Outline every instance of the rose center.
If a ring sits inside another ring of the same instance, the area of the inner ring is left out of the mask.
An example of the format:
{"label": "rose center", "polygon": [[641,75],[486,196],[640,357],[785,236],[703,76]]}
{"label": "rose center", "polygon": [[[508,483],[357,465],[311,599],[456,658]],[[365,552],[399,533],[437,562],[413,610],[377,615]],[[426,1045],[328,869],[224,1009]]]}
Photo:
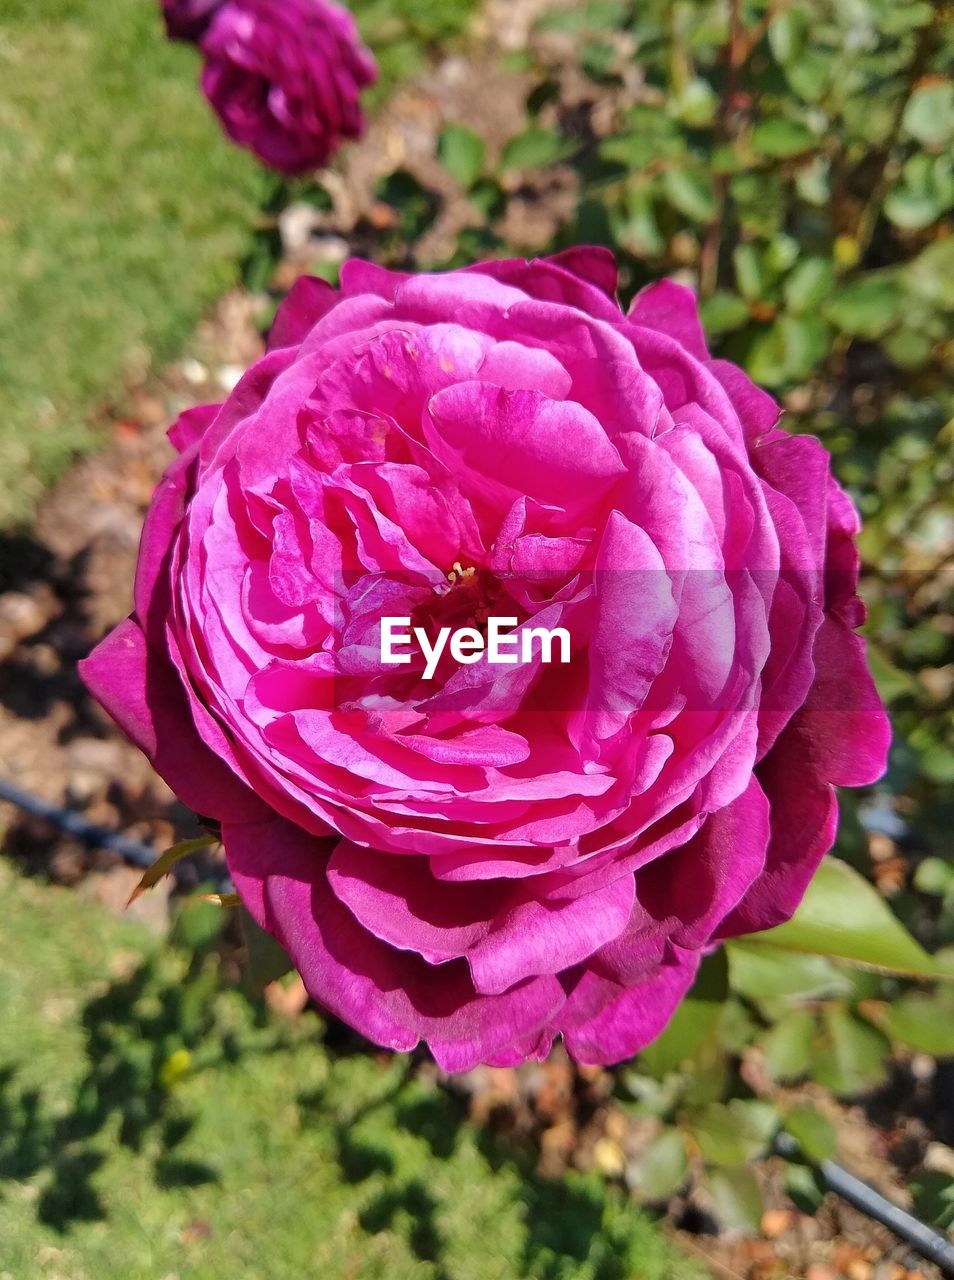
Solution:
{"label": "rose center", "polygon": [[494,575],[484,568],[473,566],[464,567],[458,561],[448,573],[446,586],[440,587],[426,600],[421,602],[412,612],[412,626],[421,628],[433,642],[442,628],[449,627],[452,632],[464,627],[472,627],[486,636],[487,619],[496,614],[513,616],[516,607]]}

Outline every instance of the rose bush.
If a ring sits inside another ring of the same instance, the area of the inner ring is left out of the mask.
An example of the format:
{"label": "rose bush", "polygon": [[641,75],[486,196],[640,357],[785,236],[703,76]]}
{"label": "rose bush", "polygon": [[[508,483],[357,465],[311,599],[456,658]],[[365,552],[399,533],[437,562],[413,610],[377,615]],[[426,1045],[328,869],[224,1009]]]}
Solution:
{"label": "rose bush", "polygon": [[[444,274],[404,277],[355,260],[344,267],[340,294],[318,280],[301,280],[278,313],[269,348],[224,404],[187,412],[171,433],[179,454],[157,492],[143,534],[134,613],[84,663],[84,679],[188,806],[219,821],[232,878],[252,915],[287,948],[315,999],[377,1043],[404,1051],[423,1038],[448,1070],[544,1055],[558,1033],[576,1059],[607,1064],[628,1057],[658,1034],[691,984],[702,955],[722,938],[768,928],[790,916],[836,831],[835,785],[867,785],[883,772],[889,733],[858,635],[856,515],[818,442],[779,430],[777,405],[736,367],[709,358],[692,294],[671,282],[650,287],[624,316],[615,300],[615,263],[606,251],[581,249],[544,261],[496,261]],[[571,666],[442,663],[433,682],[421,680],[423,664],[381,665],[380,618],[404,615],[427,629],[513,614],[524,626],[565,626],[574,640]]]}
{"label": "rose bush", "polygon": [[[378,68],[369,50],[361,43],[352,15],[330,0],[224,0],[211,15],[198,43],[204,58],[201,86],[231,140],[253,151],[264,164],[285,174],[296,174],[324,165],[344,139],[359,138],[366,124],[359,100],[362,89],[376,82]],[[176,10],[208,9],[201,0],[176,6]]]}

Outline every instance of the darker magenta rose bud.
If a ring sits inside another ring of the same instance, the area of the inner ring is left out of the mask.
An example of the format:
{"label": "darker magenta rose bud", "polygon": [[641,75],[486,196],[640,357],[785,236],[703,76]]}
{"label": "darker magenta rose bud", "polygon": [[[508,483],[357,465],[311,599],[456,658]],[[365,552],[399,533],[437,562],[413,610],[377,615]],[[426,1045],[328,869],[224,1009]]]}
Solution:
{"label": "darker magenta rose bud", "polygon": [[194,42],[199,40],[208,26],[214,13],[222,4],[224,0],[162,0],[162,8],[168,34],[171,39],[175,39]]}
{"label": "darker magenta rose bud", "polygon": [[345,139],[359,138],[366,124],[359,101],[361,90],[375,82],[378,70],[372,55],[361,42],[351,14],[330,0],[228,0],[218,7],[199,44],[205,60],[201,86],[232,141],[253,151],[263,164],[282,173],[295,174],[324,165]]}
{"label": "darker magenta rose bud", "polygon": [[[171,435],[179,454],[157,490],[143,535],[134,612],[83,664],[84,680],[187,805],[219,822],[232,879],[252,916],[288,950],[314,998],[376,1043],[406,1051],[423,1039],[448,1071],[544,1056],[557,1035],[582,1063],[620,1062],[657,1036],[692,983],[702,957],[722,939],[770,928],[791,916],[836,833],[836,787],[871,784],[883,772],[890,733],[859,638],[857,516],[818,440],[779,429],[777,405],[737,367],[709,356],[692,293],[667,281],[644,290],[626,315],[615,300],[616,266],[606,251],[577,249],[545,261],[494,261],[444,273],[405,277],[355,260],[343,268],[341,290],[304,278],[279,310],[268,351],[222,404],[186,413]],[[512,651],[501,665],[484,644],[502,618],[514,629]],[[566,632],[569,662],[548,661],[540,633]],[[445,631],[473,647],[428,661]],[[384,635],[402,637],[396,661]]]}

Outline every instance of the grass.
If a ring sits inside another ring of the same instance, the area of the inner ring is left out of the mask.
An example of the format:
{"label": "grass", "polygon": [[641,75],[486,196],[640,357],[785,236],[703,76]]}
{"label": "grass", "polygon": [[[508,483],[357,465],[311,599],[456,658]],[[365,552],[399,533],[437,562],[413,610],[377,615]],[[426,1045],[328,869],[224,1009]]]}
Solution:
{"label": "grass", "polygon": [[198,60],[193,50],[165,41],[155,0],[2,0],[0,7],[0,383],[0,529],[27,518],[38,497],[73,455],[95,444],[94,410],[104,399],[121,398],[123,377],[130,365],[172,356],[210,301],[235,278],[268,179],[251,158],[226,142],[196,87]]}
{"label": "grass", "polygon": [[[44,491],[74,456],[96,445],[95,416],[101,404],[120,401],[127,369],[174,356],[208,304],[238,276],[256,214],[274,181],[247,154],[227,143],[197,88],[198,58],[194,50],[164,40],[157,0],[0,0],[0,397],[0,529],[24,523]],[[479,0],[354,0],[355,14],[381,65],[381,80],[368,97],[369,106],[378,106],[400,81],[420,71],[428,51],[461,33]]]}
{"label": "grass", "polygon": [[222,914],[199,905],[182,913],[172,944],[159,943],[65,890],[25,881],[0,861],[0,1007],[5,1011],[0,1063],[0,1274],[15,1280],[55,1274],[65,1280],[259,1280],[320,1276],[324,1280],[686,1280],[699,1273],[677,1256],[645,1217],[594,1179],[577,1176],[548,1183],[468,1124],[449,1096],[408,1073],[406,1059],[367,1055],[357,1046],[329,1049],[316,1016],[280,1023],[222,983],[215,937]]}

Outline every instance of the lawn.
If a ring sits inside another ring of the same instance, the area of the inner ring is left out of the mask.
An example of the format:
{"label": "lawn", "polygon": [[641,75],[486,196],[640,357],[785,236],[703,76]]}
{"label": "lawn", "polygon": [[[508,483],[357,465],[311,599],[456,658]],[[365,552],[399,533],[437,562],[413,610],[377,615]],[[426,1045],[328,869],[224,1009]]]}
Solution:
{"label": "lawn", "polygon": [[281,1021],[222,983],[216,941],[221,912],[193,906],[181,916],[172,943],[160,942],[68,891],[22,880],[9,864],[0,862],[0,1004],[5,1022],[0,1054],[0,1273],[15,1280],[51,1273],[68,1280],[151,1280],[174,1275],[183,1280],[301,1280],[513,1280],[686,1280],[697,1272],[672,1252],[649,1220],[590,1177],[546,1182],[466,1122],[448,1095],[408,1073],[407,1059],[328,1048],[317,1016]]}
{"label": "lawn", "polygon": [[0,350],[0,528],[26,518],[39,496],[72,455],[95,442],[94,413],[101,402],[120,399],[127,368],[173,355],[208,303],[235,278],[268,179],[249,157],[227,144],[196,88],[197,58],[192,50],[165,41],[157,3],[140,0],[4,0],[0,8]]}

